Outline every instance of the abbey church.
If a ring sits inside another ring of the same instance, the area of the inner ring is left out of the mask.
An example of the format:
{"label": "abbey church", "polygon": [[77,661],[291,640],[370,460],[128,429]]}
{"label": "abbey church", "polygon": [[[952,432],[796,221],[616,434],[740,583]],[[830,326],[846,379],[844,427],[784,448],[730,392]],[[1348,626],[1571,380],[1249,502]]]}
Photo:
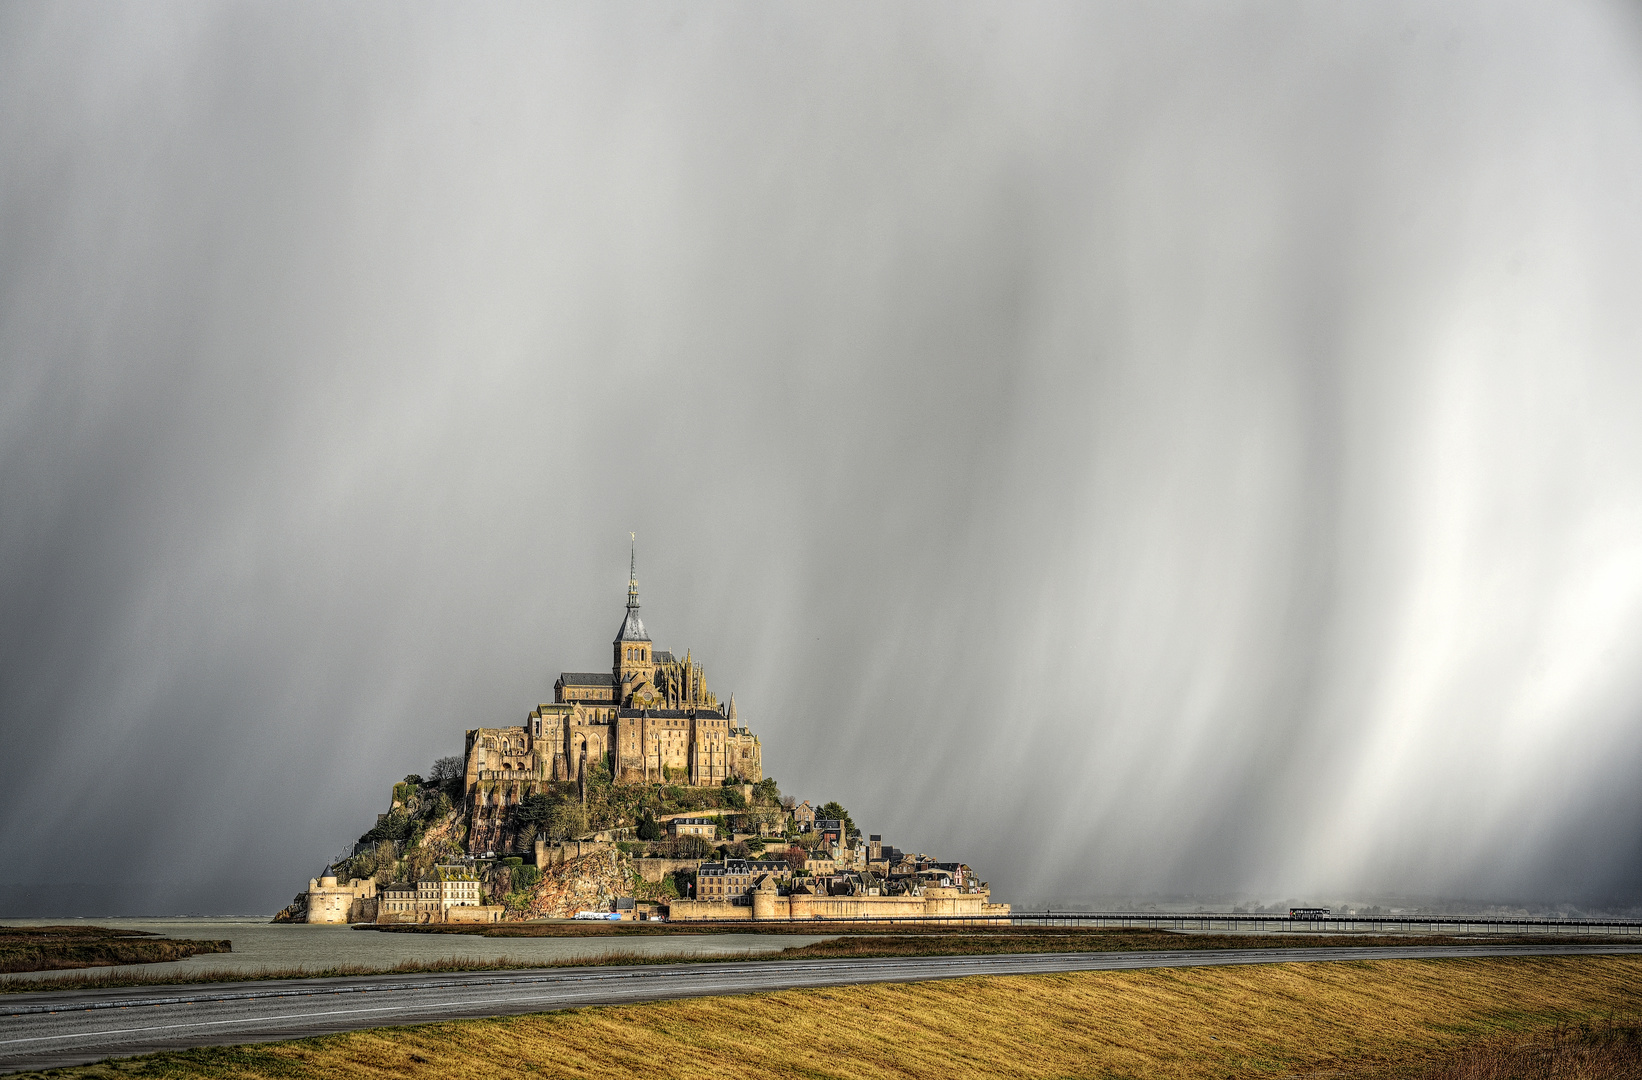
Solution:
{"label": "abbey church", "polygon": [[584,781],[589,770],[603,764],[616,783],[663,783],[715,786],[729,780],[753,783],[763,779],[759,739],[738,722],[733,695],[726,708],[707,686],[702,667],[687,653],[681,658],[654,647],[639,615],[635,554],[630,573],[625,616],[613,642],[613,663],[610,672],[563,672],[554,685],[554,702],[536,706],[521,726],[468,730],[465,749],[465,789],[474,807],[512,806],[550,781]]}

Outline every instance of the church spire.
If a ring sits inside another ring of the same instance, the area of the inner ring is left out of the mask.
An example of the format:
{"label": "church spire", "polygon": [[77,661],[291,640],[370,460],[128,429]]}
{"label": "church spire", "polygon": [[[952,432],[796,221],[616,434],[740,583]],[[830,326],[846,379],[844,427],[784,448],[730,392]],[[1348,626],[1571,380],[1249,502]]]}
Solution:
{"label": "church spire", "polygon": [[636,577],[636,533],[629,533],[632,540],[632,548],[630,564],[630,572],[627,607],[631,610],[639,608],[638,599],[638,589]]}
{"label": "church spire", "polygon": [[[622,642],[649,642],[650,639],[646,633],[639,615],[638,590],[636,575],[636,534],[630,534],[633,538],[626,616],[615,640],[618,646],[617,660],[619,665],[623,658],[620,648]],[[645,649],[645,658],[648,662],[649,649]]]}

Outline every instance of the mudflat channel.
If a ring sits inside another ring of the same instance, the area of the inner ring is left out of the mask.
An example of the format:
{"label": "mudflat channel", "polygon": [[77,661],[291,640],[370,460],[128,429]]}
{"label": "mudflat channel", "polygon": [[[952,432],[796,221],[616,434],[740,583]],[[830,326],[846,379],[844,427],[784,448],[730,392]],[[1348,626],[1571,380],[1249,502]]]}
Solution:
{"label": "mudflat channel", "polygon": [[[387,969],[406,961],[422,963],[454,959],[546,964],[566,960],[590,960],[615,954],[633,956],[728,956],[767,953],[828,940],[837,935],[752,934],[676,934],[569,937],[488,937],[460,934],[385,933],[345,927],[271,924],[263,917],[176,917],[172,918],[4,919],[0,925],[63,925],[76,923],[139,930],[174,938],[230,939],[232,953],[196,956],[183,961],[76,969],[80,974],[108,973],[186,974],[209,971],[255,972],[265,969],[304,969],[317,971],[349,964]],[[65,973],[48,971],[7,975],[6,979],[51,978]]]}

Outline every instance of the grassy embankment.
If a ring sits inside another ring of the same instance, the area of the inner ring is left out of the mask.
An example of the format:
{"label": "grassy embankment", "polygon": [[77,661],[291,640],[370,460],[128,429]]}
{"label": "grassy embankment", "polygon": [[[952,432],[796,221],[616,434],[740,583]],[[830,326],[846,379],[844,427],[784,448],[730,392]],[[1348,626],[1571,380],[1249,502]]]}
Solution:
{"label": "grassy embankment", "polygon": [[0,974],[184,960],[194,955],[230,952],[229,940],[166,939],[140,930],[113,929],[96,926],[59,925],[53,926],[0,927]]}
{"label": "grassy embankment", "polygon": [[[965,979],[713,998],[359,1032],[299,1041],[170,1053],[56,1072],[57,1077],[403,1077],[502,1078],[532,1076],[734,1080],[781,1076],[859,1080],[1011,1076],[1168,1078],[1294,1076],[1478,1080],[1514,1074],[1477,1070],[1488,1054],[1585,1027],[1595,1036],[1562,1039],[1565,1049],[1587,1051],[1614,1015],[1630,1019],[1611,1043],[1623,1048],[1642,1008],[1642,956],[1327,963]],[[1611,1071],[1588,1076],[1635,1076]]]}
{"label": "grassy embankment", "polygon": [[[1060,952],[1109,952],[1321,947],[1422,946],[1484,942],[1492,944],[1538,944],[1566,939],[1491,935],[1472,937],[1372,937],[1361,935],[1230,935],[1184,934],[1152,929],[1086,931],[1057,928],[1007,928],[964,930],[934,927],[901,929],[893,933],[862,933],[854,926],[851,933],[831,940],[769,952],[740,952],[716,955],[640,953],[617,949],[598,957],[543,961],[454,957],[432,961],[410,961],[383,967],[344,965],[319,968],[294,967],[251,971],[202,971],[179,974],[133,972],[71,975],[52,979],[0,980],[0,993],[34,992],[57,989],[96,989],[129,986],[252,981],[273,979],[625,965],[821,959],[858,959],[901,956],[985,955]],[[546,923],[482,928],[460,931],[470,937],[621,937],[616,925]],[[1637,943],[1636,938],[1616,939],[1583,938],[1582,944]],[[791,934],[825,932],[826,926],[793,926]]]}

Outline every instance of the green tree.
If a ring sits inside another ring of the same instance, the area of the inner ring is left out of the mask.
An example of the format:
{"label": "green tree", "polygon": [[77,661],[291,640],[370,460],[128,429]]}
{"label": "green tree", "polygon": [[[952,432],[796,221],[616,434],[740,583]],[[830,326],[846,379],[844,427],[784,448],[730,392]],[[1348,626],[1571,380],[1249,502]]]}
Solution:
{"label": "green tree", "polygon": [[528,796],[513,808],[512,815],[515,824],[521,827],[540,827],[546,825],[551,818],[556,800],[550,795],[538,792]]}
{"label": "green tree", "polygon": [[657,841],[661,839],[663,834],[661,827],[650,811],[646,810],[641,818],[637,827],[637,835],[640,840],[647,841]]}
{"label": "green tree", "polygon": [[375,826],[359,838],[359,842],[374,845],[379,841],[402,842],[407,840],[413,835],[417,822],[405,809],[396,807],[387,814],[382,816]]}
{"label": "green tree", "polygon": [[839,803],[835,801],[830,801],[816,810],[817,818],[838,820],[842,822],[846,835],[856,835],[858,832],[847,810]]}
{"label": "green tree", "polygon": [[583,833],[586,829],[586,818],[579,803],[566,800],[557,803],[552,809],[547,825],[547,831],[550,839],[561,840]]}

